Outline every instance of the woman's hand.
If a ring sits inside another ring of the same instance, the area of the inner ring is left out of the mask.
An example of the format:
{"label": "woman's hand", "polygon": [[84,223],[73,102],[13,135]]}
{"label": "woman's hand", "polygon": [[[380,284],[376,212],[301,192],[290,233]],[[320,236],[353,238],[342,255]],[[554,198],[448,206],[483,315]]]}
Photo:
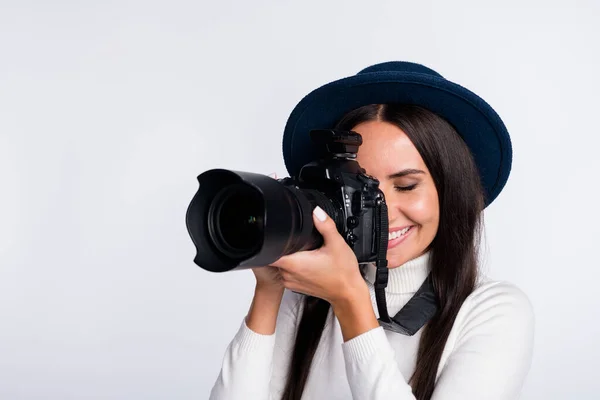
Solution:
{"label": "woman's hand", "polygon": [[316,207],[313,213],[313,220],[316,227],[325,240],[323,246],[315,250],[298,252],[282,257],[272,264],[279,268],[282,280],[283,286],[291,290],[323,299],[329,302],[340,324],[344,342],[378,327],[379,324],[374,313],[368,288],[359,271],[357,259],[353,251],[338,232],[334,222],[321,208]]}
{"label": "woman's hand", "polygon": [[252,272],[254,273],[256,280],[256,285],[257,289],[266,290],[279,291],[283,292],[284,288],[281,275],[279,269],[276,267],[268,265],[270,266],[265,266],[252,268]]}
{"label": "woman's hand", "polygon": [[370,299],[367,286],[359,271],[357,258],[354,253],[337,230],[335,223],[320,207],[316,207],[313,213],[313,219],[315,226],[324,238],[323,246],[314,250],[297,252],[280,258],[271,265],[278,266],[283,286],[293,291],[302,293],[323,299],[327,301],[334,306],[344,304],[358,296],[366,295]]}

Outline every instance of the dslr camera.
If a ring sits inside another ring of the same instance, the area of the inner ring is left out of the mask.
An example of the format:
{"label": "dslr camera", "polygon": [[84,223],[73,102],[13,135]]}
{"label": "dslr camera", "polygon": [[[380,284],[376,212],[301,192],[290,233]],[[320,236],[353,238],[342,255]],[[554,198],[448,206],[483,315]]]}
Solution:
{"label": "dslr camera", "polygon": [[276,180],[266,175],[222,169],[213,169],[198,175],[199,187],[186,212],[186,225],[197,252],[194,262],[203,269],[213,272],[222,272],[270,265],[281,257],[298,251],[315,249],[323,245],[323,238],[313,225],[312,210],[319,205],[334,221],[339,232],[354,252],[359,264],[380,261],[385,262],[388,239],[387,207],[383,193],[379,188],[379,181],[365,173],[356,160],[356,155],[363,138],[356,132],[331,129],[310,131],[310,137],[323,157],[303,166],[297,176]]}

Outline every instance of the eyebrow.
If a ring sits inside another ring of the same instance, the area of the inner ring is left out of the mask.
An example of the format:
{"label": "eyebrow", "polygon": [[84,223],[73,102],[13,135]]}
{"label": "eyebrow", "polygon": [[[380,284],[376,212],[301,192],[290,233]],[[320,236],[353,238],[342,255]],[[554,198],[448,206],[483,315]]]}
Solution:
{"label": "eyebrow", "polygon": [[391,179],[403,177],[407,175],[416,174],[424,174],[425,172],[421,170],[415,169],[405,169],[401,171],[400,171],[388,176],[388,179]]}

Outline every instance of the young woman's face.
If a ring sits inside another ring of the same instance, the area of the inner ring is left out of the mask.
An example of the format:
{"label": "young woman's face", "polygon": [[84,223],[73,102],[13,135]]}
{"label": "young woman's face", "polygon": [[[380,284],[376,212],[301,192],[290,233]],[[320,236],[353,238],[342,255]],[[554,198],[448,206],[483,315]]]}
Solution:
{"label": "young woman's face", "polygon": [[369,121],[355,126],[352,130],[361,134],[363,142],[358,151],[357,160],[367,173],[380,181],[380,188],[384,193],[388,209],[389,229],[390,237],[388,243],[387,259],[389,268],[395,268],[424,253],[435,237],[439,223],[439,204],[437,191],[432,178],[423,160],[414,145],[402,130],[390,123],[378,121]]}

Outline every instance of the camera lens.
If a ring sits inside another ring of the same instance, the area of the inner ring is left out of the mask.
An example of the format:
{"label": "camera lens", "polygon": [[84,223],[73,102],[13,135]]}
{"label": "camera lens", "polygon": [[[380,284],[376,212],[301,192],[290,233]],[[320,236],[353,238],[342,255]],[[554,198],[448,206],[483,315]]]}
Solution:
{"label": "camera lens", "polygon": [[246,257],[257,251],[260,247],[264,229],[264,205],[260,194],[249,185],[241,184],[235,184],[222,189],[216,196],[210,207],[208,217],[210,234],[214,244],[224,254],[235,259]]}
{"label": "camera lens", "polygon": [[198,176],[199,188],[188,208],[186,215],[186,226],[196,248],[196,255],[194,262],[202,268],[214,272],[221,272],[269,265],[281,257],[298,251],[314,249],[322,245],[322,237],[313,225],[312,211],[316,205],[320,205],[338,224],[341,220],[341,207],[319,190],[305,189],[296,186],[296,182],[280,182],[265,175],[220,169],[214,169],[205,172]]}

